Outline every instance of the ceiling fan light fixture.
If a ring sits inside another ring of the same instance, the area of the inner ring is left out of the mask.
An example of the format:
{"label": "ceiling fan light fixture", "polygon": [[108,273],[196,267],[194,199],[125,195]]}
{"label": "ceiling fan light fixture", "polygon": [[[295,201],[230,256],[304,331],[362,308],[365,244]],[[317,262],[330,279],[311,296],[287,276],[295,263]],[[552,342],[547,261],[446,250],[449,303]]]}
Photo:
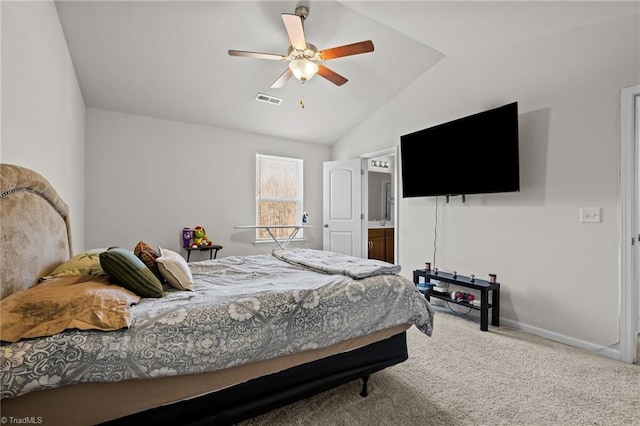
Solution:
{"label": "ceiling fan light fixture", "polygon": [[296,59],[289,62],[289,67],[295,77],[299,80],[303,82],[307,81],[315,75],[318,71],[319,67],[315,62],[305,59]]}

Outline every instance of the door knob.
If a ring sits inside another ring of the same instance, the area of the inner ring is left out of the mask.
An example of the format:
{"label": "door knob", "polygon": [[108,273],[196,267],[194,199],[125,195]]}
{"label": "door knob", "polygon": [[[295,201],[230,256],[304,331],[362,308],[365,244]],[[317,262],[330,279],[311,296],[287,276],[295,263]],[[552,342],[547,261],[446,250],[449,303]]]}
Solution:
{"label": "door knob", "polygon": [[328,228],[329,225],[328,224],[324,224],[324,227],[327,228]]}

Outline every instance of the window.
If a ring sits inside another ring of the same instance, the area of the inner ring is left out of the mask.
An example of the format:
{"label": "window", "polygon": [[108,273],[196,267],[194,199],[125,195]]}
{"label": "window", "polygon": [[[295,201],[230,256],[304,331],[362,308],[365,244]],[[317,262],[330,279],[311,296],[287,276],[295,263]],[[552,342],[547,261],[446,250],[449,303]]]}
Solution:
{"label": "window", "polygon": [[[256,154],[256,225],[287,225],[298,224],[302,223],[303,207],[303,160],[290,158]],[[273,234],[278,238],[287,238],[292,229],[274,229]],[[256,239],[261,240],[271,239],[267,231],[259,228],[256,232]],[[300,240],[303,236],[302,228],[295,237]]]}

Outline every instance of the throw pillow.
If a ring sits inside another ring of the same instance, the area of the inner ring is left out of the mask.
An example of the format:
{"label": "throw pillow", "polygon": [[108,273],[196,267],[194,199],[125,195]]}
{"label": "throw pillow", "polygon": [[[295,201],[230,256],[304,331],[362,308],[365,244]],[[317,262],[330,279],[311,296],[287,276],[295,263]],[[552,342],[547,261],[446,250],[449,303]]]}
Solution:
{"label": "throw pillow", "polygon": [[79,275],[104,276],[107,275],[101,266],[99,257],[100,253],[106,251],[106,248],[99,248],[90,250],[77,254],[67,261],[61,264],[48,274],[40,278],[41,280],[45,280],[60,276]]}
{"label": "throw pillow", "polygon": [[160,272],[170,285],[180,290],[193,290],[194,283],[193,282],[192,274],[187,263],[182,256],[175,252],[170,250],[160,248],[160,256],[156,259]]}
{"label": "throw pillow", "polygon": [[118,247],[113,247],[100,254],[100,262],[104,270],[115,282],[132,291],[142,297],[151,297],[158,298],[163,296],[163,290],[161,282],[158,279],[144,263],[130,251],[126,249]]}
{"label": "throw pillow", "polygon": [[161,275],[155,260],[159,257],[159,254],[154,248],[142,241],[139,241],[136,245],[134,249],[134,253],[138,258],[142,260],[145,265],[162,281],[163,279],[162,275]]}
{"label": "throw pillow", "polygon": [[139,302],[140,297],[122,287],[110,284],[107,277],[77,276],[62,276],[50,279],[31,288],[13,293],[0,301],[0,309],[2,313],[2,321],[0,325],[0,336],[3,341],[15,342],[23,338],[30,338],[54,335],[66,329],[76,328],[83,330],[95,329],[107,331],[116,330],[129,326],[133,318],[130,306]]}

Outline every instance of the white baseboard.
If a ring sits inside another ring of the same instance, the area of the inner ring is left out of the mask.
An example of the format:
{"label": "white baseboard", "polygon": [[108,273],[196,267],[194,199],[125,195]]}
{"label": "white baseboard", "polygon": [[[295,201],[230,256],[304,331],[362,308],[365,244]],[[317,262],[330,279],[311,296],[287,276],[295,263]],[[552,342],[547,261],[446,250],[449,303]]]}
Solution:
{"label": "white baseboard", "polygon": [[500,324],[512,328],[562,343],[590,351],[613,359],[620,360],[620,350],[616,348],[606,347],[554,332],[514,321],[504,318],[500,318]]}
{"label": "white baseboard", "polygon": [[[618,360],[622,359],[619,347],[619,343],[606,347],[551,331],[515,321],[500,317],[500,323],[501,325],[525,332],[575,347],[587,350],[606,357]],[[447,303],[439,299],[432,298],[432,303],[437,309],[452,310],[458,314],[462,313],[465,308],[457,305],[453,305],[447,308]],[[465,315],[473,317],[476,321],[480,321],[480,314],[478,310],[469,310],[469,312]],[[491,314],[489,314],[489,326],[491,319]]]}

